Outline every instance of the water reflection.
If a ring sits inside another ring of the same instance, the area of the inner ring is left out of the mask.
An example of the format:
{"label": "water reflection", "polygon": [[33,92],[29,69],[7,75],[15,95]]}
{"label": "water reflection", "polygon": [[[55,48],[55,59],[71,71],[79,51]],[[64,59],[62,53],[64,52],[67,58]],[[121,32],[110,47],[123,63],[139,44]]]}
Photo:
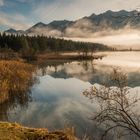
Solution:
{"label": "water reflection", "polygon": [[[113,58],[109,57],[107,58],[103,58],[103,60],[101,61],[80,61],[82,62],[75,61],[70,63],[66,63],[55,65],[57,64],[51,66],[49,65],[44,65],[43,69],[42,67],[41,67],[38,72],[38,75],[42,76],[45,75],[49,75],[55,78],[63,78],[65,79],[74,77],[81,80],[86,82],[90,82],[92,84],[99,83],[97,84],[102,84],[106,83],[111,85],[109,78],[111,72],[114,67],[118,67],[118,64],[114,63],[105,65],[105,62],[109,61],[115,59],[116,59],[119,57],[115,58],[113,55]],[[140,84],[140,68],[138,67],[126,67],[124,64],[124,67],[121,66],[120,68],[121,68],[123,72],[127,73],[128,79],[128,86],[132,87],[139,86]],[[125,60],[124,63],[125,64]],[[123,59],[122,60],[123,62]]]}
{"label": "water reflection", "polygon": [[83,61],[77,62],[79,61],[73,61],[75,62],[60,64],[53,66],[53,65],[51,66],[47,65],[46,67],[46,64],[42,70],[42,66],[40,69],[38,73],[43,76],[44,75],[50,75],[55,78],[62,78],[66,79],[69,78],[74,77],[81,80],[86,81],[92,81],[93,74],[94,76],[96,72],[96,70],[94,65],[94,61]]}
{"label": "water reflection", "polygon": [[[122,61],[121,65],[122,69],[127,73],[128,77],[128,86],[133,87],[140,86],[140,67],[134,67],[137,65],[122,65],[129,61],[133,61],[137,59],[127,60],[125,55],[130,58],[131,54],[125,54],[127,53],[122,54],[118,54],[114,53],[114,55],[110,53],[107,57],[100,61],[83,61],[65,62],[67,61],[61,62],[47,62],[44,64],[38,66],[38,71],[37,75],[40,82],[35,84],[31,89],[31,94],[28,93],[19,99],[17,97],[0,106],[1,111],[0,120],[8,120],[14,122],[18,122],[24,125],[34,127],[46,127],[52,130],[57,129],[63,128],[67,124],[77,127],[77,133],[80,137],[86,133],[89,135],[93,136],[93,132],[95,138],[99,136],[103,128],[96,128],[92,121],[89,119],[96,107],[95,103],[91,104],[82,94],[83,90],[90,88],[94,84],[98,83],[99,84],[107,83],[111,85],[108,80],[111,71],[114,66],[118,66],[118,62],[117,60]],[[113,63],[108,63],[111,59]],[[136,55],[136,56],[140,58],[140,55]],[[117,61],[117,65],[115,62]],[[137,60],[137,64],[139,63]]]}
{"label": "water reflection", "polygon": [[[28,107],[24,109],[18,106],[14,111],[17,114],[13,114],[10,110],[9,115],[10,121],[18,122],[27,126],[36,127],[46,127],[52,130],[64,128],[67,124],[75,127],[77,131],[76,132],[79,137],[83,136],[86,132],[89,136],[96,138],[97,138],[102,135],[100,134],[103,132],[102,128],[98,128],[89,118],[93,115],[92,114],[96,109],[97,108],[95,103],[93,104],[87,99],[83,96],[82,92],[86,90],[84,89],[89,89],[92,85],[88,82],[86,82],[79,80],[75,78],[70,78],[66,79],[62,78],[55,78],[51,76],[47,75],[40,77],[40,83],[34,86],[32,89],[33,97],[32,95],[33,101],[29,103]],[[131,92],[137,91],[140,88],[136,88],[131,90]],[[97,84],[93,85],[96,86],[100,86]]]}
{"label": "water reflection", "polygon": [[46,75],[47,76],[40,77],[40,83],[32,88],[33,98],[34,99],[29,105],[27,109],[23,110],[19,108],[16,109],[17,114],[16,115],[12,114],[10,116],[10,120],[13,121],[17,121],[23,124],[28,126],[39,127],[46,127],[50,129],[50,130],[64,128],[65,125],[70,124],[70,126],[74,126],[75,127],[77,131],[77,135],[80,136],[84,135],[86,132],[90,135],[94,132],[95,136],[98,136],[98,133],[102,131],[98,129],[95,129],[93,122],[89,119],[91,112],[92,114],[91,110],[94,110],[95,106],[94,108],[91,103],[83,96],[82,97],[82,92],[87,88],[91,87],[91,84],[87,82],[84,82],[75,78],[64,79],[62,78],[53,78],[52,76]]}
{"label": "water reflection", "polygon": [[[27,108],[28,104],[31,100],[31,93],[29,92],[25,93],[19,94],[14,94],[11,96],[10,96],[8,100],[3,103],[0,104],[0,121],[8,121],[9,119],[10,114],[9,114],[11,109],[12,110],[13,110],[19,106],[23,108]],[[15,112],[10,112],[13,113]]]}

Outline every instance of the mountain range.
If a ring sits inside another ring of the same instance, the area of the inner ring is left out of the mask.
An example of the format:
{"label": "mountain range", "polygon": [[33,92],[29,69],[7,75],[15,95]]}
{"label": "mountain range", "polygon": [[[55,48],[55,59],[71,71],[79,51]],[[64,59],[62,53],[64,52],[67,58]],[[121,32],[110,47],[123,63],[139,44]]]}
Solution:
{"label": "mountain range", "polygon": [[24,31],[20,30],[10,29],[5,31],[5,33],[12,34],[18,34],[37,35],[53,36],[60,37],[87,37],[92,36],[92,35],[97,33],[104,32],[115,31],[127,28],[140,30],[140,13],[137,11],[136,10],[132,11],[127,11],[123,10],[119,11],[113,11],[109,10],[101,14],[95,15],[97,14],[93,14],[89,16],[73,21],[63,20],[58,21],[54,21],[48,24],[47,24],[40,22],[36,24],[30,28]]}

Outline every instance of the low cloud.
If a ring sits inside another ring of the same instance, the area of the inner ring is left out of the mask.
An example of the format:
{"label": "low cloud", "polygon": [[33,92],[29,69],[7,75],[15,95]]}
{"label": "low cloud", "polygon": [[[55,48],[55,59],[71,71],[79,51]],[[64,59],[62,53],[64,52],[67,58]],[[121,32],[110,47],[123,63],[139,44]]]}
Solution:
{"label": "low cloud", "polygon": [[129,48],[136,50],[140,50],[140,31],[132,29],[122,29],[117,31],[113,30],[110,30],[106,31],[98,32],[94,34],[87,35],[86,37],[81,37],[83,38],[79,37],[66,38],[64,39],[68,39],[76,41],[81,41],[88,42],[101,43],[109,46],[114,48],[121,49],[131,49]]}
{"label": "low cloud", "polygon": [[56,29],[50,28],[51,27],[42,26],[38,26],[40,27],[36,27],[29,29],[31,30],[28,30],[29,33],[28,34],[32,36],[33,35],[39,35],[50,36],[61,37],[62,36],[62,32]]}

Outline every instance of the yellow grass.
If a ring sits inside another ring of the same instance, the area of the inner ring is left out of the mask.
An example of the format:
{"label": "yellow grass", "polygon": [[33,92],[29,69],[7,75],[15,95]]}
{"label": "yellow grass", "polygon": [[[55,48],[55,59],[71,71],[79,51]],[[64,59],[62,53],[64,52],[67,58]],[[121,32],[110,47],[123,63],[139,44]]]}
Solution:
{"label": "yellow grass", "polygon": [[32,65],[24,63],[25,62],[19,61],[11,61],[1,60],[0,63],[0,103],[2,103],[9,99],[9,96],[15,93],[19,93],[20,94],[25,92],[29,87],[33,79],[32,80],[32,75],[33,69]]}
{"label": "yellow grass", "polygon": [[50,132],[46,129],[37,129],[24,127],[20,125],[15,123],[1,122],[0,123],[0,140],[77,140],[73,133],[74,132],[70,129],[62,130],[60,131]]}

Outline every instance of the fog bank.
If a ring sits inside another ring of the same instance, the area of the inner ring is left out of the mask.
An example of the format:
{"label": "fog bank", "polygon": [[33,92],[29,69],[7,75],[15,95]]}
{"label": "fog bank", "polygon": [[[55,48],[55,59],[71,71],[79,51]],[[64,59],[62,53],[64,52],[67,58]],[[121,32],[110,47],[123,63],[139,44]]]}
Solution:
{"label": "fog bank", "polygon": [[136,30],[124,30],[120,31],[117,31],[105,33],[106,32],[102,32],[94,34],[93,35],[93,36],[88,37],[88,34],[87,37],[84,37],[80,38],[82,37],[65,38],[65,39],[77,41],[92,42],[97,43],[101,43],[107,45],[111,47],[114,47],[118,49],[129,49],[131,48],[135,50],[140,50],[140,31]]}

